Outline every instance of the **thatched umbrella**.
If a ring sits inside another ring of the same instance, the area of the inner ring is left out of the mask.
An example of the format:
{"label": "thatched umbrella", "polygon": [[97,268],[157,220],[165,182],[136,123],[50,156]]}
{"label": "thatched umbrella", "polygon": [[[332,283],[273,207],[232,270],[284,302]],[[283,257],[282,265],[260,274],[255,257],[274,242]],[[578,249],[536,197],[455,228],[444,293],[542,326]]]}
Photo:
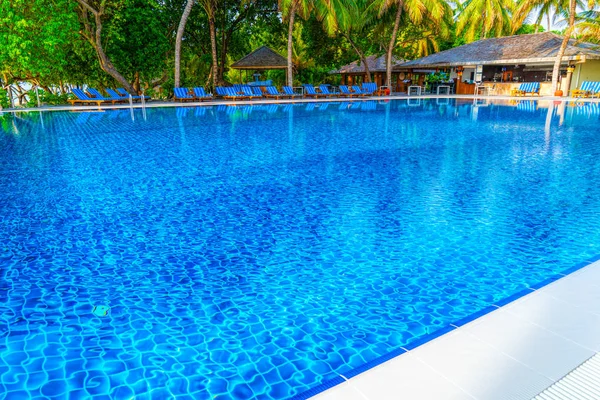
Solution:
{"label": "thatched umbrella", "polygon": [[255,71],[260,70],[287,69],[287,59],[265,45],[260,47],[242,58],[231,65],[231,68],[240,70],[251,70]]}

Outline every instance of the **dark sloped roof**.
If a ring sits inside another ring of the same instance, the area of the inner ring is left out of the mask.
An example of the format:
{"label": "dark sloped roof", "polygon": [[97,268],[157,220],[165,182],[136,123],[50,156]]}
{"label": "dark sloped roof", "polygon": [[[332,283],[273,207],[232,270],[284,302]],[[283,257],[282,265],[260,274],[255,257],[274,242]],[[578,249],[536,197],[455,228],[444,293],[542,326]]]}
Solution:
{"label": "dark sloped roof", "polygon": [[[426,67],[489,64],[502,64],[513,63],[517,64],[530,62],[552,62],[558,53],[563,37],[550,32],[522,35],[485,39],[430,55],[416,60],[410,61],[401,66],[406,67]],[[600,51],[594,48],[597,46],[587,43],[577,43],[571,39],[565,53],[564,60],[573,60],[583,55],[588,58],[600,58]]]}
{"label": "dark sloped roof", "polygon": [[254,70],[267,69],[283,69],[287,68],[287,59],[265,45],[255,50],[236,62],[232,64],[231,68],[238,69],[250,69]]}
{"label": "dark sloped roof", "polygon": [[[386,54],[378,57],[375,55],[371,56],[367,57],[367,61],[369,68],[370,72],[386,72]],[[364,63],[358,60],[342,67],[338,70],[333,71],[330,73],[358,73],[356,74],[364,73],[365,71]],[[405,60],[398,59],[392,56],[392,62],[393,66],[397,66],[405,62]]]}

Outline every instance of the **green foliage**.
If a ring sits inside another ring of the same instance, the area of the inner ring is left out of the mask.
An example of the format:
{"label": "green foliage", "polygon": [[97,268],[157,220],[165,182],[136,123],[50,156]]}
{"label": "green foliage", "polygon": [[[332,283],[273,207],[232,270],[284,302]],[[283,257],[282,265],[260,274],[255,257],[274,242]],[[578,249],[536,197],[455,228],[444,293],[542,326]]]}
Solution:
{"label": "green foliage", "polygon": [[5,109],[10,107],[11,106],[10,101],[8,97],[8,91],[0,87],[0,108],[1,108]]}
{"label": "green foliage", "polygon": [[542,26],[538,25],[530,24],[523,24],[515,33],[516,35],[527,34],[537,33],[540,32],[544,32],[545,30]]}
{"label": "green foliage", "polygon": [[437,72],[429,74],[425,76],[425,82],[430,83],[434,83],[445,82],[447,81],[449,77],[447,73],[443,72],[439,71],[441,72]]}
{"label": "green foliage", "polygon": [[44,84],[67,78],[70,67],[68,60],[78,36],[77,32],[79,25],[77,18],[74,12],[74,2],[69,0],[0,0],[0,36],[3,40],[0,49],[0,76],[10,77],[12,81],[22,80],[35,81]]}
{"label": "green foliage", "polygon": [[[367,56],[385,54],[391,39],[397,7],[403,7],[398,34],[393,53],[397,58],[412,59],[460,45],[484,37],[515,33],[522,34],[535,32],[539,19],[536,13],[534,24],[522,24],[531,17],[532,3],[541,8],[544,19],[548,10],[564,9],[565,0],[469,0],[455,3],[452,9],[446,0],[413,0],[409,2],[396,0],[303,0],[296,19],[293,36],[293,60],[295,67],[295,84],[307,82],[338,82],[339,76],[328,72],[358,59],[358,52]],[[67,100],[61,91],[68,91],[68,86],[86,84],[100,88],[117,86],[115,80],[101,69],[95,49],[83,34],[85,30],[77,1],[71,0],[0,0],[0,79],[4,84],[22,82],[48,88],[40,94],[45,104],[61,104]],[[130,82],[137,84],[153,97],[166,98],[173,86],[173,64],[175,35],[186,0],[106,0],[102,38],[104,50],[118,71]],[[286,20],[292,0],[213,0],[219,67],[217,73],[225,82],[239,82],[240,73],[229,68],[231,64],[259,46],[266,45],[286,55],[288,26]],[[193,7],[182,39],[181,82],[182,86],[210,86],[212,58],[206,0],[201,0]],[[590,14],[580,19],[587,39],[598,37],[598,14]],[[279,85],[285,83],[285,70],[264,71],[263,78],[272,80]],[[7,107],[6,91],[0,91],[0,104]],[[37,104],[35,97],[30,95],[29,104]]]}
{"label": "green foliage", "polygon": [[[39,99],[41,105],[60,105],[67,104],[67,100],[70,98],[70,94],[54,93],[40,89],[39,90]],[[32,89],[28,92],[29,98],[26,106],[31,108],[38,106],[36,91]]]}

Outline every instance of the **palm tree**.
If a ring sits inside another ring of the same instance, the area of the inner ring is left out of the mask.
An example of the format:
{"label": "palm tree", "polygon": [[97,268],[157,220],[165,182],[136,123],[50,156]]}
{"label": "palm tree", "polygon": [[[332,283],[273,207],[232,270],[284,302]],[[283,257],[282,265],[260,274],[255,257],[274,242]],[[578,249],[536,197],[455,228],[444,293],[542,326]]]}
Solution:
{"label": "palm tree", "polygon": [[538,15],[535,21],[536,28],[535,29],[535,33],[537,33],[542,20],[546,16],[548,25],[548,32],[551,28],[552,11],[557,10],[561,0],[517,0],[516,8],[513,14],[513,25],[512,29],[514,34],[522,25],[526,18],[535,10],[537,10]]}
{"label": "palm tree", "polygon": [[218,74],[217,42],[216,41],[216,17],[215,17],[217,9],[217,0],[198,0],[199,4],[203,7],[207,15],[209,24],[209,30],[211,45],[212,64],[211,73],[213,84],[213,88],[217,86]]}
{"label": "palm tree", "polygon": [[378,8],[380,17],[391,9],[396,8],[393,28],[386,54],[386,85],[391,88],[392,66],[392,59],[393,51],[397,44],[398,33],[403,12],[407,17],[407,22],[417,25],[427,22],[430,25],[436,26],[441,24],[446,17],[453,13],[447,1],[443,0],[375,0],[372,5]]}
{"label": "palm tree", "polygon": [[178,28],[176,37],[175,50],[175,68],[174,85],[177,89],[180,85],[180,68],[181,48],[181,44],[183,35],[187,21],[193,6],[196,0],[187,0]]}
{"label": "palm tree", "polygon": [[374,18],[370,4],[372,0],[319,0],[315,5],[318,15],[322,19],[324,28],[328,34],[333,35],[338,34],[345,38],[358,56],[365,68],[366,82],[372,82],[370,71],[365,53],[360,48],[353,38],[355,34],[368,35],[368,28],[372,27]]}
{"label": "palm tree", "polygon": [[552,75],[552,86],[551,93],[555,93],[557,89],[558,85],[558,80],[560,71],[560,67],[564,53],[575,27],[575,19],[577,0],[569,0],[569,12],[568,16],[569,18],[568,27],[564,34],[563,39],[554,63]]}
{"label": "palm tree", "polygon": [[463,34],[467,43],[476,40],[478,33],[481,38],[501,36],[511,31],[511,12],[514,8],[514,4],[512,0],[466,0],[461,6],[461,11],[458,17],[456,29],[458,34]]}
{"label": "palm tree", "polygon": [[[544,16],[547,18],[548,30],[549,32],[552,27],[552,22],[556,14],[563,14],[567,15],[569,7],[569,0],[518,0],[513,16],[513,33],[517,31],[522,25],[526,18],[535,13],[538,14],[535,21],[537,33]],[[576,0],[577,6],[584,7],[582,0]]]}
{"label": "palm tree", "polygon": [[314,0],[278,0],[278,5],[284,19],[287,17],[288,21],[288,31],[287,54],[287,82],[288,86],[293,86],[293,35],[295,15],[299,15],[305,19],[309,16],[313,6]]}
{"label": "palm tree", "polygon": [[578,16],[579,21],[578,25],[579,33],[579,39],[583,41],[593,42],[598,43],[600,42],[600,11],[589,10],[582,13]]}

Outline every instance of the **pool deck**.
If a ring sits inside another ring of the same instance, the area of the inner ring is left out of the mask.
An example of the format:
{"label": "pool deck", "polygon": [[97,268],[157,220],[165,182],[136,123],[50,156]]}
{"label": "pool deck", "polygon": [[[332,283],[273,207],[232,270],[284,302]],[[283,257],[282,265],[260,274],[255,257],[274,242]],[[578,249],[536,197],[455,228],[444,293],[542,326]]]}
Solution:
{"label": "pool deck", "polygon": [[243,101],[213,100],[201,102],[181,102],[154,100],[146,103],[144,105],[138,102],[132,105],[126,103],[111,105],[83,105],[73,106],[69,105],[55,106],[45,106],[33,108],[17,108],[0,110],[0,112],[64,111],[93,111],[115,109],[132,108],[179,107],[190,107],[220,105],[236,105],[240,106],[244,105],[301,103],[322,102],[338,102],[342,101],[346,102],[367,101],[382,101],[404,99],[459,99],[482,100],[531,100],[556,101],[600,102],[600,98],[576,98],[568,97],[530,96],[524,97],[468,95],[426,95],[418,96],[396,95],[388,96],[377,96],[357,98],[322,98],[318,99],[312,98],[284,99],[277,100],[271,99],[259,99]]}
{"label": "pool deck", "polygon": [[[532,399],[600,351],[600,260],[557,280],[526,295],[462,326],[455,326],[453,330],[350,379],[313,397],[317,400],[374,400],[397,399],[439,400],[452,399],[511,400]],[[588,375],[588,379],[577,382],[582,387],[589,387],[592,392],[600,394],[600,378]],[[564,393],[555,399],[587,399],[584,394],[580,398],[573,392]]]}

